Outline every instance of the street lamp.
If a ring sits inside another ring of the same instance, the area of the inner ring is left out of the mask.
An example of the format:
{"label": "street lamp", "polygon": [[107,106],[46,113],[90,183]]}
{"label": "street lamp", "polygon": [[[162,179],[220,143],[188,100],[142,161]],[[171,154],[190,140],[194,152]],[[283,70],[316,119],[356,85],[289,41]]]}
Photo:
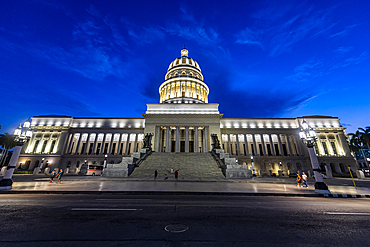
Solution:
{"label": "street lamp", "polygon": [[103,168],[106,168],[107,160],[107,155],[108,157],[107,153],[104,157],[104,164]]}
{"label": "street lamp", "polygon": [[330,193],[328,186],[324,183],[323,178],[318,160],[314,149],[314,145],[316,141],[317,137],[316,136],[316,132],[311,128],[309,126],[305,120],[304,119],[301,125],[301,130],[299,134],[302,141],[306,144],[308,149],[312,167],[314,173],[315,179],[315,192],[320,193]]}
{"label": "street lamp", "polygon": [[40,166],[39,174],[40,173],[42,173],[43,163],[45,159],[43,156]]}
{"label": "street lamp", "polygon": [[251,169],[252,167],[252,176],[256,176],[255,173],[255,169],[253,156],[251,156],[251,161],[252,165]]}
{"label": "street lamp", "polygon": [[13,181],[12,180],[12,176],[16,166],[23,145],[31,138],[32,135],[31,122],[29,118],[23,125],[23,128],[21,125],[17,128],[15,129],[13,137],[15,146],[8,166],[4,176],[3,175],[3,179],[0,180],[0,190],[3,189],[11,189]]}

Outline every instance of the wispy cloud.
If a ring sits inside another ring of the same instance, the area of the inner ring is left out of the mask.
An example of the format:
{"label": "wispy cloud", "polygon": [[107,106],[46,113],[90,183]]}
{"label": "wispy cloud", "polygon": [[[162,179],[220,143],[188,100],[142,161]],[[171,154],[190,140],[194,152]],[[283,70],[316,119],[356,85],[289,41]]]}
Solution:
{"label": "wispy cloud", "polygon": [[340,47],[332,51],[335,53],[344,54],[345,54],[354,49],[354,47],[352,46],[348,46],[350,47]]}
{"label": "wispy cloud", "polygon": [[365,51],[361,53],[361,54],[357,56],[353,56],[346,59],[342,61],[334,63],[331,65],[330,70],[338,69],[341,68],[349,66],[353,64],[358,64],[363,62],[369,59],[370,59],[370,56],[368,52]]}
{"label": "wispy cloud", "polygon": [[240,44],[257,45],[263,48],[261,41],[259,40],[260,38],[258,33],[248,28],[245,29],[241,31],[236,35],[237,37],[236,43]]}
{"label": "wispy cloud", "polygon": [[159,27],[137,27],[128,30],[128,34],[133,38],[136,43],[143,44],[154,43],[152,42],[163,40],[165,37],[165,33],[163,32],[163,28]]}
{"label": "wispy cloud", "polygon": [[259,45],[268,51],[270,56],[274,57],[291,50],[297,43],[308,38],[313,38],[319,35],[326,33],[337,24],[335,23],[331,23],[329,16],[332,10],[333,9],[318,10],[304,4],[299,4],[298,6],[288,5],[281,6],[277,4],[274,4],[261,11],[251,16],[255,19],[255,23],[250,25],[243,30],[238,32],[237,35],[236,43],[251,45]]}
{"label": "wispy cloud", "polygon": [[355,24],[347,26],[344,30],[341,31],[331,35],[330,37],[332,38],[333,37],[347,35],[350,31],[351,30],[356,27],[360,25],[362,25],[362,23],[357,23],[359,24]]}
{"label": "wispy cloud", "polygon": [[298,82],[305,82],[309,81],[309,78],[313,78],[319,76],[321,76],[323,72],[321,70],[324,65],[322,61],[314,60],[312,59],[298,66],[294,69],[294,74],[287,77],[285,78],[291,80]]}

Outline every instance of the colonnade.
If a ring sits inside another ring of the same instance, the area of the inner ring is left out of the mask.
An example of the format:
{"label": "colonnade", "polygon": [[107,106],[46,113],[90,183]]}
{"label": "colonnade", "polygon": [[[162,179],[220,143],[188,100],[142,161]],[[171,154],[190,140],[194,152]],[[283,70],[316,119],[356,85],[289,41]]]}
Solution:
{"label": "colonnade", "polygon": [[293,135],[283,134],[223,134],[222,137],[223,143],[223,147],[226,151],[232,155],[259,156],[298,156],[302,155],[302,151],[297,141],[297,137]]}
{"label": "colonnade", "polygon": [[156,126],[155,151],[158,152],[187,152],[185,153],[194,152],[209,152],[209,126]]}
{"label": "colonnade", "polygon": [[100,155],[104,154],[119,155],[127,155],[138,150],[142,146],[142,142],[144,134],[142,133],[73,133],[69,135],[64,154],[75,155]]}
{"label": "colonnade", "polygon": [[180,97],[187,97],[201,100],[205,102],[206,103],[208,103],[208,89],[203,84],[194,82],[184,81],[173,81],[175,82],[170,82],[162,87],[160,91],[160,103],[168,99]]}
{"label": "colonnade", "polygon": [[340,156],[345,156],[350,154],[350,149],[349,151],[348,145],[343,145],[343,143],[347,143],[346,138],[343,133],[318,133],[317,136],[317,145],[316,150],[318,154],[322,156],[326,155],[335,156],[339,155]]}

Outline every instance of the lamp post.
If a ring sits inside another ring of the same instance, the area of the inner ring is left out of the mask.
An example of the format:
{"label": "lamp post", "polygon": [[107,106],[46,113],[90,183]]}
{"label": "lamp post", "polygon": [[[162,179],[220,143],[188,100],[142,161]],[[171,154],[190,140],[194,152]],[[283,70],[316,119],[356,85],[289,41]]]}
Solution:
{"label": "lamp post", "polygon": [[30,127],[31,122],[29,118],[23,125],[23,128],[21,125],[17,128],[15,129],[13,137],[15,146],[8,166],[4,176],[3,175],[3,179],[0,180],[0,189],[11,189],[13,181],[12,180],[12,176],[16,166],[23,145],[30,139],[32,135],[32,131]]}
{"label": "lamp post", "polygon": [[106,168],[107,160],[107,155],[108,157],[107,153],[104,157],[104,163],[103,168]]}
{"label": "lamp post", "polygon": [[40,166],[39,173],[42,173],[43,163],[45,159],[43,156]]}
{"label": "lamp post", "polygon": [[256,176],[255,171],[254,161],[253,156],[251,156],[252,170],[252,176]]}
{"label": "lamp post", "polygon": [[306,145],[308,149],[312,167],[314,173],[315,179],[315,192],[320,193],[330,193],[328,186],[324,183],[323,178],[318,160],[314,149],[314,145],[316,141],[316,132],[311,128],[309,126],[305,120],[304,119],[301,125],[301,130],[299,134],[301,139]]}

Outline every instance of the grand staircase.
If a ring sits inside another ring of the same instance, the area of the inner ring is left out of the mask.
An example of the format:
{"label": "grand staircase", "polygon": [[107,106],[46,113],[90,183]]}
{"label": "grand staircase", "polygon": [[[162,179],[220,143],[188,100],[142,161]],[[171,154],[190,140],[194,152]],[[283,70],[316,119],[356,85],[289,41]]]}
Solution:
{"label": "grand staircase", "polygon": [[179,171],[179,178],[224,178],[220,168],[218,168],[217,164],[210,153],[158,153],[154,152],[139,166],[141,167],[136,167],[134,171],[129,177],[154,177],[154,171],[157,170],[159,178],[163,178],[165,173],[169,176],[173,176],[173,174],[170,174],[171,168]]}

